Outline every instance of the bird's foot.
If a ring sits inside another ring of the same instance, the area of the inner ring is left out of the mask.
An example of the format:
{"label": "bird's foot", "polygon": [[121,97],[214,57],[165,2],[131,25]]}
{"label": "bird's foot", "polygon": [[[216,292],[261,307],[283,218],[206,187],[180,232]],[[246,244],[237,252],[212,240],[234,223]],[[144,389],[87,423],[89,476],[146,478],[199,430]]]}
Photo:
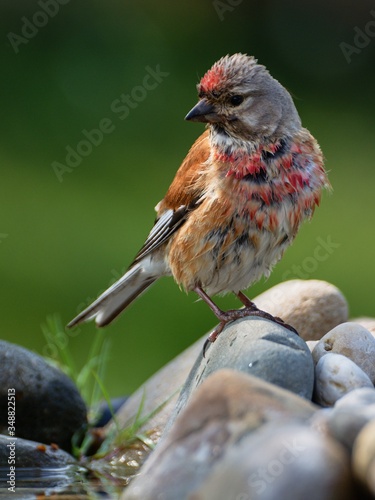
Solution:
{"label": "bird's foot", "polygon": [[290,325],[284,322],[281,318],[277,317],[257,308],[253,302],[249,301],[250,304],[241,309],[235,310],[221,311],[216,315],[220,321],[219,325],[210,333],[204,344],[203,351],[203,356],[204,358],[208,347],[211,343],[215,342],[217,338],[223,330],[227,324],[238,319],[249,317],[258,317],[266,319],[286,328],[297,335],[299,335],[297,331]]}
{"label": "bird's foot", "polygon": [[253,315],[255,312],[259,311],[253,303],[241,309],[235,310],[222,311],[220,310],[216,312],[216,315],[220,321],[219,325],[212,331],[205,342],[203,349],[203,358],[209,345],[215,341],[219,335],[223,330],[227,324],[238,319]]}

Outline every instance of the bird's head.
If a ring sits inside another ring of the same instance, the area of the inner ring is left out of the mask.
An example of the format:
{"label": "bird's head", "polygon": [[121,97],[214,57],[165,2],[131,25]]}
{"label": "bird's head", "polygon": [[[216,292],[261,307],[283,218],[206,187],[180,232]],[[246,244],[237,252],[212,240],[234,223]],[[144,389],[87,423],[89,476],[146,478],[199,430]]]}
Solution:
{"label": "bird's head", "polygon": [[217,131],[232,136],[237,139],[250,140],[262,137],[280,137],[292,134],[301,127],[301,122],[291,97],[285,88],[276,80],[272,77],[264,66],[258,64],[253,57],[238,53],[231,56],[227,55],[215,63],[203,77],[197,87],[198,89],[199,101],[187,115],[185,120],[204,122],[209,124]]}

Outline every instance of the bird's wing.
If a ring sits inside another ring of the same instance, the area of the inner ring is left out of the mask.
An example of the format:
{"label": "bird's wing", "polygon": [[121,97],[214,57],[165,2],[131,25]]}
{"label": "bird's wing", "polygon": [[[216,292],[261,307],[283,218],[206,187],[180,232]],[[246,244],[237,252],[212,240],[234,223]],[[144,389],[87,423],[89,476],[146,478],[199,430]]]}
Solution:
{"label": "bird's wing", "polygon": [[191,208],[185,205],[181,205],[177,210],[167,209],[156,221],[144,244],[136,256],[132,264],[132,265],[136,263],[156,249],[168,240],[173,233],[184,223]]}
{"label": "bird's wing", "polygon": [[208,136],[208,131],[205,131],[197,140],[193,145],[178,171],[165,197],[157,206],[158,216],[153,227],[144,244],[136,256],[131,266],[136,263],[166,242],[177,229],[187,220],[188,214],[196,208],[200,203],[204,192],[203,187],[203,182],[199,182],[202,177],[210,152],[210,146]]}
{"label": "bird's wing", "polygon": [[154,226],[140,251],[124,276],[107,290],[92,304],[71,321],[68,326],[71,327],[95,317],[97,326],[104,326],[108,324],[115,318],[148,287],[159,277],[165,273],[165,265],[163,259],[152,259],[148,256],[170,238],[173,234],[187,219],[189,214],[200,204],[204,197],[204,175],[210,151],[208,132],[204,132],[193,145],[177,173],[165,197],[157,206],[157,218]]}
{"label": "bird's wing", "polygon": [[167,209],[171,208],[175,210],[182,205],[189,205],[195,197],[201,196],[204,191],[205,178],[204,174],[209,165],[208,161],[210,154],[209,130],[206,130],[195,142],[179,168],[164,198],[160,203],[158,207],[158,214]]}

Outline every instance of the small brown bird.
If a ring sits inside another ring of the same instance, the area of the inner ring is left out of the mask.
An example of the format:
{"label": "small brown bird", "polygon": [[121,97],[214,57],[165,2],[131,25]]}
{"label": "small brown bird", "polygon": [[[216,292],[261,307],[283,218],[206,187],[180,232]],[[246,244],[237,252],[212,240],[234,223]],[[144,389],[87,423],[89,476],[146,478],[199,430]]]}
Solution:
{"label": "small brown bird", "polygon": [[[157,219],[145,243],[123,277],[106,291],[92,304],[69,323],[69,327],[94,318],[98,327],[106,326],[144,291],[160,277],[172,275],[176,282],[187,291],[195,291],[208,305],[221,322],[208,339],[213,342],[229,321],[249,315],[261,316],[283,323],[280,319],[259,310],[241,291],[268,274],[294,239],[302,222],[310,218],[319,202],[322,189],[329,186],[319,145],[309,132],[303,126],[289,92],[252,57],[240,53],[220,58],[198,83],[199,101],[187,115],[186,120],[207,123],[207,129],[195,142],[178,171],[164,198],[157,206]],[[246,307],[238,310],[223,311],[212,301],[211,295],[233,292]]]}

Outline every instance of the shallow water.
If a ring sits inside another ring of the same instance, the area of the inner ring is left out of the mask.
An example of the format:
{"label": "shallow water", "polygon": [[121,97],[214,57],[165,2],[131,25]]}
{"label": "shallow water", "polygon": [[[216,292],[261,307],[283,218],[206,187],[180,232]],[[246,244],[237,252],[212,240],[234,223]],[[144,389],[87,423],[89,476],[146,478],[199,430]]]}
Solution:
{"label": "shallow water", "polygon": [[92,457],[82,457],[78,465],[70,465],[53,468],[16,468],[15,491],[8,491],[9,467],[0,467],[0,499],[24,500],[61,499],[68,500],[87,499],[94,500],[98,499],[115,500],[119,499],[124,489],[139,472],[141,466],[160,437],[160,432],[150,432],[147,436],[143,436],[143,440],[135,439],[131,444],[114,446],[102,456],[96,455]]}
{"label": "shallow water", "polygon": [[125,485],[122,481],[96,477],[85,468],[77,466],[66,466],[64,467],[51,469],[29,468],[17,468],[14,492],[8,490],[7,478],[8,468],[0,468],[0,498],[19,500],[42,500],[43,498],[64,500],[99,499],[118,500]]}

